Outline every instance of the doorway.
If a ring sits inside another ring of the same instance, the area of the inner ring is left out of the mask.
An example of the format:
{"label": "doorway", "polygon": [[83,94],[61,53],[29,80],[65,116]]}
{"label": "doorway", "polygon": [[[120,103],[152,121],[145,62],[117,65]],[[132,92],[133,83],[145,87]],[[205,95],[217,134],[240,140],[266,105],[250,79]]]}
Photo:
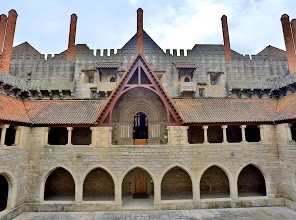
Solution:
{"label": "doorway", "polygon": [[134,115],[133,137],[135,146],[136,145],[143,145],[147,144],[148,134],[148,120],[147,115],[142,112],[140,112]]}

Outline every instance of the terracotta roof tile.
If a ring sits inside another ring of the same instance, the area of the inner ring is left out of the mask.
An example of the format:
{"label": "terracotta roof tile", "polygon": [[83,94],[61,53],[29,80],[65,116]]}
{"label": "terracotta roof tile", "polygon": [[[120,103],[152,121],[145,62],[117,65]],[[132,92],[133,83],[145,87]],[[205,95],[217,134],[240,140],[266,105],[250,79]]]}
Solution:
{"label": "terracotta roof tile", "polygon": [[242,122],[268,122],[273,121],[276,115],[276,108],[277,100],[267,99],[242,99],[220,98],[215,98],[211,99],[177,99],[173,100],[173,101],[181,116],[185,123],[203,123]]}
{"label": "terracotta roof tile", "polygon": [[96,68],[103,69],[111,68],[115,69],[119,68],[121,64],[119,63],[97,63],[96,66]]}
{"label": "terracotta roof tile", "polygon": [[296,119],[296,94],[292,94],[282,98],[278,101],[277,110],[277,116],[276,120],[279,121],[290,119]]}
{"label": "terracotta roof tile", "polygon": [[50,100],[46,101],[25,101],[24,103],[28,113],[30,119],[33,124],[94,124],[98,116],[100,110],[102,106],[105,102],[104,100]]}
{"label": "terracotta roof tile", "polygon": [[29,123],[30,121],[30,119],[29,119],[24,105],[22,101],[15,98],[4,95],[0,95],[0,120],[10,121],[19,122]]}

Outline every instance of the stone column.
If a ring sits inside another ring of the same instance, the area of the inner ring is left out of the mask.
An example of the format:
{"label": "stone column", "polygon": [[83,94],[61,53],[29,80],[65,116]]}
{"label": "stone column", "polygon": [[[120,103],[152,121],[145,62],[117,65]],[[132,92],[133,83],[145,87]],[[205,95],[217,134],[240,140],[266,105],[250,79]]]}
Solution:
{"label": "stone column", "polygon": [[122,203],[122,187],[121,182],[116,183],[114,184],[115,188],[114,191],[115,195],[115,199],[116,205],[117,203],[120,207],[121,209]]}
{"label": "stone column", "polygon": [[227,140],[227,134],[226,130],[228,126],[226,125],[222,125],[223,133],[223,143],[228,143]]}
{"label": "stone column", "polygon": [[2,126],[1,139],[1,146],[5,146],[5,139],[7,127],[8,129],[10,125],[5,124],[5,125]]}
{"label": "stone column", "polygon": [[208,126],[202,126],[204,133],[204,144],[208,144],[209,143],[208,140],[207,129],[208,131]]}
{"label": "stone column", "polygon": [[287,135],[288,142],[292,141],[292,135],[291,128],[292,124],[285,124]]}
{"label": "stone column", "polygon": [[71,143],[72,137],[72,133],[73,127],[67,127],[68,133],[68,141],[67,145],[72,145],[72,141]]}
{"label": "stone column", "polygon": [[80,185],[82,184],[76,183],[75,188],[75,202],[80,203],[82,202],[83,198],[83,186]]}
{"label": "stone column", "polygon": [[45,128],[44,137],[44,143],[45,145],[49,144],[48,141],[49,132],[51,128],[49,127],[47,128]]}
{"label": "stone column", "polygon": [[18,127],[15,127],[16,132],[15,133],[15,141],[13,145],[16,146],[18,146],[20,142],[21,127],[20,126],[16,126]]}
{"label": "stone column", "polygon": [[261,142],[264,142],[265,138],[264,137],[264,125],[258,125],[260,130],[260,138]]}
{"label": "stone column", "polygon": [[154,184],[154,208],[157,209],[161,209],[161,183],[159,181],[155,181]]}
{"label": "stone column", "polygon": [[246,138],[245,131],[246,125],[241,125],[240,128],[241,128],[242,138],[242,142],[246,142]]}

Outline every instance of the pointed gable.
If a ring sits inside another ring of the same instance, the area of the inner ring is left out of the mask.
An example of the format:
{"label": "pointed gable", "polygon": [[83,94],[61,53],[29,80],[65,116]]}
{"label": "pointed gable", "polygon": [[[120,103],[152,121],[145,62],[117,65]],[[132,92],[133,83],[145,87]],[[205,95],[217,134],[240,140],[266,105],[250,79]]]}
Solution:
{"label": "pointed gable", "polygon": [[27,42],[25,42],[23,43],[18,45],[14,47],[13,48],[13,55],[30,55],[41,56],[41,53],[38,51],[32,46]]}
{"label": "pointed gable", "polygon": [[139,54],[133,61],[128,69],[122,77],[114,91],[111,94],[107,102],[100,113],[98,121],[101,126],[104,122],[108,123],[112,123],[112,112],[118,100],[123,95],[128,91],[135,88],[144,88],[153,92],[158,96],[164,105],[166,109],[167,116],[166,120],[167,124],[179,124],[183,123],[183,122],[172,101],[165,91],[160,82],[147,63],[143,57]]}
{"label": "pointed gable", "polygon": [[280,49],[272,46],[270,45],[268,46],[256,55],[259,55],[273,57],[287,57],[286,51]]}

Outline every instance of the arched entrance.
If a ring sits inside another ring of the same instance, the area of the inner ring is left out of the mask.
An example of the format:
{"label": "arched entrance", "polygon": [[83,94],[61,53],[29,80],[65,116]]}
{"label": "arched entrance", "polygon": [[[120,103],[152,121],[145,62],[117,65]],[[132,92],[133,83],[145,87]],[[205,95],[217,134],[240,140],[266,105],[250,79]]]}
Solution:
{"label": "arched entrance", "polygon": [[174,167],[167,171],[162,180],[161,185],[161,199],[164,200],[174,200],[187,199],[191,199],[193,198],[192,187],[192,183],[191,179],[189,175],[185,170],[180,167]]}
{"label": "arched entrance", "polygon": [[51,172],[47,179],[46,180],[44,191],[44,200],[51,201],[71,201],[75,200],[75,183],[73,178],[71,174],[65,169],[60,167]]}
{"label": "arched entrance", "polygon": [[230,191],[229,182],[228,178],[226,174],[220,167],[216,166],[211,166],[204,172],[201,178],[200,183],[200,195],[201,199],[206,198],[229,198],[230,196]]}
{"label": "arched entrance", "polygon": [[148,134],[148,119],[147,115],[142,112],[139,112],[134,115],[133,136],[135,146],[136,145],[144,144],[147,144]]}
{"label": "arched entrance", "polygon": [[0,212],[6,209],[7,205],[9,189],[9,185],[7,179],[2,175],[0,175]]}
{"label": "arched entrance", "polygon": [[265,180],[263,175],[259,169],[253,165],[247,165],[247,166],[243,168],[238,177],[237,183],[238,191],[238,196],[240,197],[255,196],[266,196],[266,189]]}
{"label": "arched entrance", "polygon": [[137,167],[128,172],[125,176],[122,183],[122,195],[123,207],[131,207],[135,208],[140,204],[145,205],[143,206],[148,207],[152,208],[153,207],[154,189],[154,184],[152,179],[148,172],[141,168]]}
{"label": "arched entrance", "polygon": [[105,170],[101,168],[97,168],[88,173],[88,174],[85,179],[83,185],[83,200],[86,201],[110,201],[114,200],[114,182],[110,174]]}

